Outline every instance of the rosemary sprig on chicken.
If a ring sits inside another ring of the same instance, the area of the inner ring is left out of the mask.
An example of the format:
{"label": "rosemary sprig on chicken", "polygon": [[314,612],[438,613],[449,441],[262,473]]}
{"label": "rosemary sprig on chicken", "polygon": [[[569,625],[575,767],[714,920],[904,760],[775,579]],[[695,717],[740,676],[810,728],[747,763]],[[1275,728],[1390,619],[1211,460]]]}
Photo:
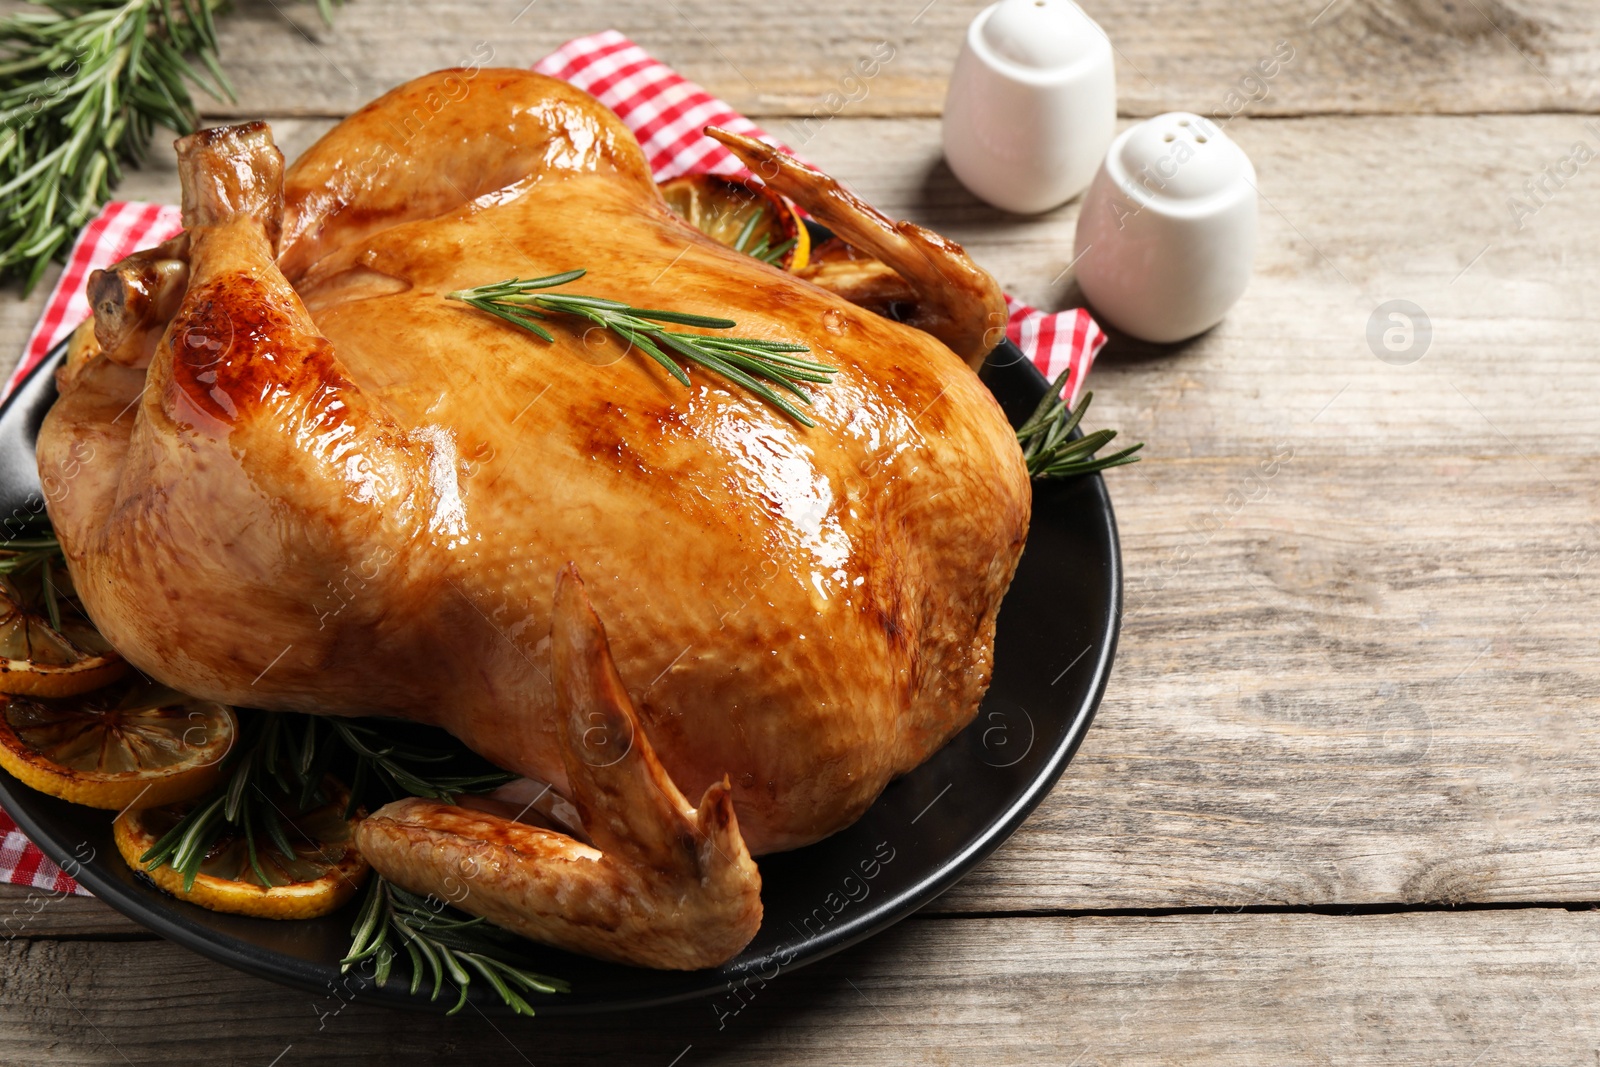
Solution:
{"label": "rosemary sprig on chicken", "polygon": [[542,291],[579,280],[587,271],[580,269],[533,279],[514,279],[447,293],[447,299],[458,300],[553,342],[555,337],[542,325],[554,313],[574,316],[592,321],[645,353],[683,385],[691,384],[680,360],[703,367],[744,388],[808,428],[816,424],[766,382],[769,382],[808,405],[812,402],[802,383],[829,384],[837,368],[796,356],[810,349],[804,344],[744,337],[719,336],[664,329],[662,323],[717,330],[733,329],[735,320],[666,310],[636,308],[624,302],[599,297]]}

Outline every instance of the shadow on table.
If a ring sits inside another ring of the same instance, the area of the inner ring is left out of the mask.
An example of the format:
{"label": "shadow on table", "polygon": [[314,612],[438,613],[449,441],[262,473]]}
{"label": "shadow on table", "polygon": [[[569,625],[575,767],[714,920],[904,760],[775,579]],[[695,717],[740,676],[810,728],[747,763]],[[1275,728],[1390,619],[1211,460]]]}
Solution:
{"label": "shadow on table", "polygon": [[[714,998],[643,1011],[589,1016],[490,1019],[469,1008],[455,1017],[420,1015],[353,1003],[323,1028],[298,1039],[284,1064],[358,1055],[375,1061],[481,1066],[486,1063],[650,1065],[680,1067],[733,1060],[766,1063],[782,1049],[806,1048],[847,1063],[852,1041],[871,1040],[870,1032],[913,1025],[916,1018],[926,1019],[928,999],[936,995],[927,987],[907,988],[905,954],[929,942],[913,928],[928,920],[913,920],[818,964]],[[906,998],[914,992],[915,1014],[905,1014]],[[273,995],[296,999],[298,995],[274,989]],[[925,977],[930,983],[939,975],[931,970]]]}

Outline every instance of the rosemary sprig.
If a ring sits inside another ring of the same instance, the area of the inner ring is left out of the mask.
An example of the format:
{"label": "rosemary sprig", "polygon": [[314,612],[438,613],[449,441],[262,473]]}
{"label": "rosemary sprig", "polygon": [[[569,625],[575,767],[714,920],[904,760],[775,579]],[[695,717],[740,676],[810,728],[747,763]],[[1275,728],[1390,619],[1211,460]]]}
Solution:
{"label": "rosemary sprig", "polygon": [[733,247],[736,251],[743,252],[747,251],[746,247],[757,226],[765,215],[765,206],[750,215],[736,237]]}
{"label": "rosemary sprig", "polygon": [[457,990],[459,998],[447,1014],[457,1014],[466,1003],[475,974],[485,980],[515,1013],[532,1016],[535,1011],[525,998],[526,993],[558,993],[570,991],[566,982],[533,971],[518,949],[520,939],[478,918],[470,918],[434,898],[417,896],[373,874],[363,904],[353,927],[351,948],[341,963],[342,972],[367,959],[373,959],[375,982],[385,986],[401,949],[410,957],[411,991],[414,996],[428,979],[432,984],[430,1000],[437,1000],[447,977]]}
{"label": "rosemary sprig", "polygon": [[21,537],[0,543],[0,575],[26,572],[36,566],[65,565],[59,543],[52,533],[47,532],[37,537]]}
{"label": "rosemary sprig", "polygon": [[763,206],[748,218],[735,240],[733,247],[735,251],[743,252],[753,257],[775,266],[781,262],[782,258],[797,242],[796,238],[789,238],[775,246],[770,246],[770,237],[764,235],[754,247],[747,247],[756,227],[766,216],[767,208]]}
{"label": "rosemary sprig", "polygon": [[266,714],[248,717],[241,726],[241,735],[233,753],[236,757],[227,780],[209,795],[200,799],[139,859],[149,871],[166,864],[183,875],[185,892],[191,888],[207,855],[224,835],[243,834],[251,867],[264,886],[275,885],[260,861],[258,844],[269,840],[286,857],[296,856],[281,809],[272,797],[298,798],[301,811],[322,800],[322,773],[311,778],[295,747],[285,716]]}
{"label": "rosemary sprig", "polygon": [[763,237],[759,243],[753,249],[749,250],[748,254],[774,266],[778,266],[781,262],[783,257],[796,243],[796,238],[789,238],[775,246],[768,247],[768,237]]}
{"label": "rosemary sprig", "polygon": [[[187,135],[200,124],[191,90],[198,89],[219,99],[235,98],[221,66],[213,15],[227,0],[31,0],[32,7],[0,17],[0,280],[19,276],[28,290],[102,204],[121,177],[123,161],[141,162],[158,125]],[[324,20],[331,18],[333,0],[317,0]]]}
{"label": "rosemary sprig", "polygon": [[121,176],[122,161],[142,161],[157,124],[187,134],[199,124],[191,89],[232,100],[232,91],[218,63],[213,13],[225,0],[34,0],[37,9],[19,12],[0,20],[0,276],[21,276],[30,290],[45,268],[99,208]]}
{"label": "rosemary sprig", "polygon": [[384,735],[380,730],[341,719],[312,720],[329,728],[340,744],[356,758],[352,794],[352,808],[372,778],[392,796],[414,796],[450,801],[459,794],[487,792],[514,779],[516,775],[498,770],[472,775],[432,773],[430,768],[455,761],[457,752],[432,750]]}
{"label": "rosemary sprig", "polygon": [[[35,524],[33,536],[16,537],[0,543],[0,579],[19,579],[33,570],[38,569],[39,597],[52,629],[59,633],[62,627],[61,600],[71,588],[57,579],[57,575],[67,576],[62,548],[48,523]],[[20,591],[8,585],[7,599],[10,591]]]}
{"label": "rosemary sprig", "polygon": [[569,293],[539,292],[579,280],[587,272],[580,269],[534,279],[514,279],[445,294],[448,299],[457,300],[531,332],[550,343],[555,337],[541,324],[551,317],[545,312],[575,316],[594,322],[645,353],[683,385],[691,384],[680,360],[703,367],[746,389],[806,427],[816,424],[772,387],[780,388],[807,405],[812,401],[800,383],[829,384],[838,368],[798,357],[793,353],[808,352],[808,346],[790,342],[710,335],[663,329],[661,323],[720,330],[736,327],[734,320],[665,310],[641,309],[619,301]]}
{"label": "rosemary sprig", "polygon": [[[242,835],[253,872],[264,886],[276,884],[259,859],[258,846],[270,842],[282,855],[296,855],[281,803],[303,812],[324,801],[323,788],[329,769],[348,770],[340,764],[355,763],[351,807],[363,796],[377,803],[401,794],[451,800],[459,793],[485,791],[515,777],[500,771],[471,775],[440,772],[439,765],[457,759],[458,752],[433,750],[385,735],[381,728],[313,716],[259,712],[248,716],[228,781],[194,805],[140,858],[148,870],[165,863],[182,873],[186,892],[223,835]],[[567,992],[567,984],[529,969],[515,935],[449,908],[441,901],[408,893],[374,873],[352,932],[352,943],[340,967],[344,971],[364,960],[373,958],[376,983],[386,985],[401,950],[409,959],[413,995],[429,980],[436,1001],[447,978],[460,994],[451,1015],[464,1007],[474,976],[484,979],[517,1014],[534,1015],[526,994]]]}
{"label": "rosemary sprig", "polygon": [[384,735],[381,728],[324,717],[283,713],[243,712],[240,739],[229,758],[234,761],[227,780],[212,793],[196,802],[140,859],[149,870],[167,864],[184,876],[186,889],[191,886],[206,856],[224,835],[243,835],[252,868],[265,885],[273,884],[259,860],[258,843],[270,842],[286,855],[294,855],[280,801],[303,812],[327,800],[322,786],[330,772],[349,776],[352,783],[345,817],[349,819],[363,802],[377,805],[407,794],[451,801],[457,794],[488,791],[516,777],[504,771],[464,775],[439,766],[457,761],[463,749],[432,750]]}
{"label": "rosemary sprig", "polygon": [[1139,443],[1108,456],[1096,458],[1094,454],[1117,436],[1117,430],[1102,429],[1071,440],[1071,434],[1081,421],[1093,398],[1093,392],[1086,393],[1074,410],[1060,397],[1070,372],[1069,367],[1056,378],[1030,418],[1015,432],[1024,454],[1030,476],[1035,479],[1075,477],[1139,461],[1135,455],[1144,445]]}

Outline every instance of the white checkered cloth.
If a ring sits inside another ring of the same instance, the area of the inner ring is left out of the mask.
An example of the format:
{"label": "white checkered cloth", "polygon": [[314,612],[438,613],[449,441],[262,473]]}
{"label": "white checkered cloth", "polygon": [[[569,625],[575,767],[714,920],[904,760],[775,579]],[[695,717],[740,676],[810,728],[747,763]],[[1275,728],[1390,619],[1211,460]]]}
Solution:
{"label": "white checkered cloth", "polygon": [[[617,31],[607,31],[570,41],[533,66],[535,71],[566,80],[595,96],[620,117],[640,141],[658,182],[686,173],[749,174],[729,151],[701,133],[708,124],[778,144],[742,114],[653,58]],[[181,231],[179,210],[172,206],[113,201],[82,231],[18,365],[5,387],[6,394],[90,313],[84,290],[89,274],[141,249],[163,242]],[[1008,336],[1050,380],[1069,366],[1073,369],[1063,393],[1074,403],[1106,337],[1084,309],[1045,314],[1008,296]],[[0,810],[0,880],[55,891],[86,892],[26,840],[9,817]]]}

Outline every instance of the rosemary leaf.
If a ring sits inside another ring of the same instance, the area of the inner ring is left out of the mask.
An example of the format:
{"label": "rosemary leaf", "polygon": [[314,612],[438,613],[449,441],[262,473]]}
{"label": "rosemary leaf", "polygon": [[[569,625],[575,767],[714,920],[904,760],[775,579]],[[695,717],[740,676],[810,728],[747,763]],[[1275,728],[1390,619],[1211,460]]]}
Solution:
{"label": "rosemary leaf", "polygon": [[62,630],[61,612],[55,583],[53,579],[52,560],[48,557],[42,562],[41,573],[42,590],[44,602],[52,629],[58,632]]}
{"label": "rosemary leaf", "polygon": [[352,941],[350,951],[341,962],[345,967],[376,954],[382,942],[378,939],[379,923],[384,916],[381,907],[382,895],[369,890],[359,912],[356,924],[352,929]]}
{"label": "rosemary leaf", "polygon": [[[311,777],[311,772],[317,756],[316,736],[317,730],[316,721],[313,717],[307,716],[304,725],[304,733],[297,763],[298,775],[302,781],[314,787],[314,781]],[[308,795],[302,803],[303,808],[309,803],[310,798]]]}
{"label": "rosemary leaf", "polygon": [[394,950],[386,944],[382,944],[375,956],[375,964],[374,979],[378,985],[386,985],[390,976],[395,956]]}
{"label": "rosemary leaf", "polygon": [[736,238],[733,247],[736,251],[745,252],[748,243],[756,228],[766,215],[766,209],[764,206],[752,214],[745,223]]}
{"label": "rosemary leaf", "polygon": [[414,939],[403,942],[408,955],[411,966],[412,980],[409,989],[410,995],[414,996],[420,988],[423,980],[424,970],[423,957]]}
{"label": "rosemary leaf", "polygon": [[[812,401],[803,384],[829,385],[838,368],[798,357],[794,353],[810,352],[807,346],[791,342],[699,334],[661,328],[660,323],[714,330],[732,329],[738,324],[732,319],[668,310],[635,308],[621,301],[575,294],[542,292],[584,277],[585,270],[574,270],[535,279],[513,279],[449,293],[445,296],[534,333],[549,343],[555,340],[549,331],[532,319],[548,320],[535,309],[587,319],[608,330],[656,362],[685,387],[691,383],[684,365],[697,365],[745,389],[806,428],[816,424],[777,389],[781,389],[808,406]],[[740,241],[748,240],[749,223]]]}
{"label": "rosemary leaf", "polygon": [[791,237],[770,248],[759,248],[750,254],[772,265],[777,266],[782,262],[783,258],[797,243],[797,238]]}
{"label": "rosemary leaf", "polygon": [[[736,320],[664,310],[646,309],[631,309],[631,314],[637,318],[660,322],[714,329],[730,329],[737,325]],[[802,346],[799,350],[809,350]]]}
{"label": "rosemary leaf", "polygon": [[[444,976],[444,970],[438,955],[425,938],[414,936],[407,936],[405,943],[414,946],[427,962],[428,972],[432,978],[431,1001],[436,1001],[441,993]],[[374,878],[374,888],[381,891],[383,887],[381,878]]]}
{"label": "rosemary leaf", "polygon": [[283,857],[295,857],[297,853],[296,846],[289,840],[285,821],[273,803],[258,784],[254,789],[267,804],[255,807],[264,822],[269,839]]}
{"label": "rosemary leaf", "polygon": [[438,1000],[447,979],[458,995],[448,1014],[459,1012],[466,1004],[475,975],[483,980],[516,1013],[532,1016],[535,1008],[522,995],[527,992],[549,994],[568,992],[568,984],[536,972],[519,950],[516,938],[478,918],[469,918],[438,901],[413,895],[374,874],[352,930],[351,949],[341,962],[343,971],[368,958],[375,959],[374,980],[381,986],[391,977],[391,966],[400,953],[396,943],[406,951],[410,966],[410,990],[415,995],[431,977],[431,1000]]}
{"label": "rosemary leaf", "polygon": [[252,819],[245,819],[243,826],[248,858],[252,869],[263,886],[270,886],[274,884],[266,873],[260,862],[259,854],[256,844]]}
{"label": "rosemary leaf", "polygon": [[1117,437],[1117,430],[1102,429],[1073,440],[1070,436],[1081,422],[1093,398],[1093,392],[1086,393],[1076,408],[1070,408],[1060,396],[1070,372],[1068,367],[1053,382],[1030,417],[1016,432],[1031,477],[1035,479],[1066,479],[1139,461],[1136,453],[1144,446],[1141,442],[1105,457],[1096,457],[1095,453]]}

